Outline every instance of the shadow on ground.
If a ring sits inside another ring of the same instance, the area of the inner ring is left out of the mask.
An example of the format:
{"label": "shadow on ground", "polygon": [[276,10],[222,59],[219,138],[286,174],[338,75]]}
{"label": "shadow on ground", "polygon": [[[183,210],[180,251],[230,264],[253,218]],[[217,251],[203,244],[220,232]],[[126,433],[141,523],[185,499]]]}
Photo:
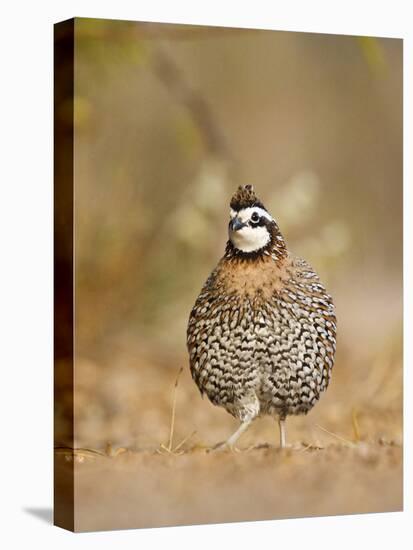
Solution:
{"label": "shadow on ground", "polygon": [[24,508],[24,511],[28,514],[33,516],[49,524],[53,524],[53,509],[51,508],[34,507],[30,507],[28,508]]}

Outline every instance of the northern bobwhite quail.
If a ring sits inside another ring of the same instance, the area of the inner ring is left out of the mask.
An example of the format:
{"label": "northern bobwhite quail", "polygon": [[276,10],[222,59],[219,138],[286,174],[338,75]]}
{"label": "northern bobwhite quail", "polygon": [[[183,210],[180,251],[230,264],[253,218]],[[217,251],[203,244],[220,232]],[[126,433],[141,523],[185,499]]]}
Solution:
{"label": "northern bobwhite quail", "polygon": [[206,394],[212,403],[222,407],[240,421],[240,426],[221,447],[233,447],[238,438],[258,415],[269,415],[278,419],[280,430],[280,446],[285,447],[285,420],[288,415],[306,414],[316,403],[328,385],[333,365],[336,345],[336,317],[332,299],[310,265],[304,260],[293,256],[289,251],[276,222],[255,194],[251,185],[238,188],[230,203],[229,237],[224,255],[207,280],[190,314],[187,337],[191,373],[202,394]]}

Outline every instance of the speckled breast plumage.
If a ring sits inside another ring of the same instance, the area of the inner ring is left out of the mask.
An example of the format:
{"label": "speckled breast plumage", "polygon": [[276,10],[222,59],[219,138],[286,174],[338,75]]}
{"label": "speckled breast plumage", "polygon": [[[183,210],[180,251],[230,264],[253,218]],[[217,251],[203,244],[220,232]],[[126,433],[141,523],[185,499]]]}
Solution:
{"label": "speckled breast plumage", "polygon": [[228,246],[227,252],[206,282],[190,314],[187,336],[191,373],[201,392],[206,394],[213,404],[221,406],[242,421],[248,415],[255,416],[267,414],[284,418],[288,415],[305,414],[312,408],[328,385],[333,365],[336,341],[336,322],[333,301],[308,263],[289,254],[277,254],[277,250],[255,258],[239,258]]}

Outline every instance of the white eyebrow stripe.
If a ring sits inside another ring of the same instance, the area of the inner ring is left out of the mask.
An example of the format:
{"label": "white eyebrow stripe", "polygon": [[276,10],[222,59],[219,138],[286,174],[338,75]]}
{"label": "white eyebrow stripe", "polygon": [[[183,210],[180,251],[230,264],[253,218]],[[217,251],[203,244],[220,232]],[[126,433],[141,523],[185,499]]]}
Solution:
{"label": "white eyebrow stripe", "polygon": [[265,210],[264,209],[257,206],[258,207],[251,207],[245,208],[240,210],[237,215],[241,220],[243,222],[245,222],[249,220],[254,212],[256,212],[260,217],[264,217],[270,221],[273,221],[273,219],[269,213]]}

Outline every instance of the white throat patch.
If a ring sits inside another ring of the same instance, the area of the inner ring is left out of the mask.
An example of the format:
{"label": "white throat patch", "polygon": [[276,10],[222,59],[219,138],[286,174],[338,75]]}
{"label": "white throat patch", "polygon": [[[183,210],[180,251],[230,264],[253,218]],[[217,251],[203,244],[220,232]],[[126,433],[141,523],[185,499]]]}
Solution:
{"label": "white throat patch", "polygon": [[[270,234],[265,226],[254,226],[252,223],[251,226],[247,226],[235,231],[229,230],[229,237],[234,247],[243,252],[254,252],[266,246],[270,239]],[[255,212],[261,217],[263,216],[272,221],[272,218],[268,212],[261,208],[257,207],[251,207],[240,210],[238,213],[232,210],[230,211],[231,218],[237,217],[242,223],[248,222],[251,218],[252,214]]]}

